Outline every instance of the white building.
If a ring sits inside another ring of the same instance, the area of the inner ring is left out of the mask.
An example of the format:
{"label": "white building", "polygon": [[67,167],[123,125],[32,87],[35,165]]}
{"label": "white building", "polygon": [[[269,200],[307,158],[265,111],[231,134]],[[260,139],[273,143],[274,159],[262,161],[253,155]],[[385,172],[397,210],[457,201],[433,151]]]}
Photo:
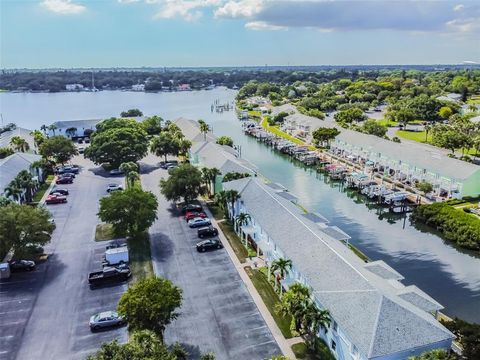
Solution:
{"label": "white building", "polygon": [[67,84],[65,87],[67,91],[79,91],[84,90],[84,86],[81,84]]}
{"label": "white building", "polygon": [[143,84],[134,84],[136,85],[132,85],[131,89],[134,91],[144,91],[145,89],[145,85]]}
{"label": "white building", "polygon": [[315,214],[307,213],[292,203],[292,195],[275,185],[269,186],[257,178],[245,178],[223,184],[225,189],[238,191],[241,197],[234,205],[234,214],[247,213],[251,218],[250,223],[240,228],[241,237],[247,237],[269,266],[275,259],[283,258],[292,260],[292,268],[281,284],[286,290],[293,283],[298,282],[310,288],[313,299],[320,309],[328,309],[331,319],[330,329],[320,331],[319,336],[326,342],[337,359],[346,360],[403,360],[433,349],[450,349],[454,335],[435,319],[434,314],[443,307],[416,286],[405,286],[400,282],[404,277],[382,261],[364,262],[341,242],[349,238],[340,229],[328,226],[325,219]]}

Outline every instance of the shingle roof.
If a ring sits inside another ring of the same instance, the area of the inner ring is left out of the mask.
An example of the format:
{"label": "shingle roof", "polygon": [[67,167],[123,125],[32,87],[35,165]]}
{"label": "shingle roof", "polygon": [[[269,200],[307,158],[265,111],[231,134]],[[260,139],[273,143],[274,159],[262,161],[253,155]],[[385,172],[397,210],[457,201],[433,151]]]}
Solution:
{"label": "shingle roof", "polygon": [[203,141],[215,142],[216,138],[213,134],[209,133],[205,134],[201,133],[198,122],[190,119],[182,118],[177,118],[174,122],[182,131],[185,137],[193,143],[198,142],[205,142]]}
{"label": "shingle roof", "polygon": [[271,108],[271,115],[274,116],[280,114],[278,113],[285,112],[290,114],[293,113],[297,113],[297,110],[295,106],[291,104],[285,104]]}
{"label": "shingle roof", "polygon": [[398,282],[393,286],[390,280],[386,280],[367,269],[365,263],[343,244],[325,235],[316,223],[306,218],[298,207],[283,198],[257,178],[247,178],[223,184],[225,189],[236,189],[240,194],[247,211],[277,245],[284,257],[291,259],[296,269],[307,279],[307,283],[311,286],[316,299],[323,307],[327,308],[346,336],[359,348],[360,352],[369,358],[382,356],[450,339],[454,336],[435,320],[434,317],[412,303],[403,299],[396,294],[404,286]]}
{"label": "shingle roof", "polygon": [[402,275],[392,268],[382,260],[378,260],[369,263],[365,265],[366,270],[367,269],[374,274],[384,279],[388,280],[392,279],[397,280],[403,280],[404,278]]}
{"label": "shingle roof", "polygon": [[224,174],[231,172],[239,172],[243,173],[246,172],[251,173],[255,172],[255,167],[246,160],[237,158],[230,152],[225,151],[223,147],[212,142],[197,142],[192,145],[191,153],[197,155],[199,163],[203,166],[210,168],[217,168]]}
{"label": "shingle roof", "polygon": [[36,161],[40,160],[42,156],[33,154],[25,153],[15,153],[1,160],[0,161],[0,192],[3,193],[3,191],[13,179],[17,176],[20,171],[25,170],[30,170],[30,165]]}
{"label": "shingle roof", "polygon": [[0,134],[0,147],[10,147],[10,141],[12,137],[17,136],[18,136],[26,140],[30,147],[30,149],[34,149],[35,145],[34,140],[32,135],[30,135],[31,131],[27,129],[19,127],[16,127],[16,129],[9,131],[3,132],[5,133]]}
{"label": "shingle roof", "polygon": [[77,129],[88,128],[95,129],[96,124],[97,124],[105,119],[88,119],[84,120],[71,120],[57,121],[52,124],[56,125],[59,128],[65,128],[76,127]]}
{"label": "shingle roof", "polygon": [[412,142],[406,142],[398,143],[374,136],[345,129],[341,129],[341,132],[336,139],[374,153],[380,153],[392,159],[400,160],[412,166],[416,166],[453,179],[463,180],[468,178],[475,173],[480,170],[480,166],[448,157],[441,151],[429,146],[423,144]]}

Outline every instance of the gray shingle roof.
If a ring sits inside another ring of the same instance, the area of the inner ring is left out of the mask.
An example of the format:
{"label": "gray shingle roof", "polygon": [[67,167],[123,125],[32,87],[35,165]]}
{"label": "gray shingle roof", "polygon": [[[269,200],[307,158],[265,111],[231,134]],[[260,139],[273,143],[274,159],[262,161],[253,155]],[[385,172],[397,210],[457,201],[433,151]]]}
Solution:
{"label": "gray shingle roof", "polygon": [[11,131],[7,131],[1,134],[0,135],[0,147],[10,147],[10,141],[12,137],[18,136],[26,140],[30,147],[30,149],[34,149],[35,145],[34,140],[32,135],[30,135],[31,132],[32,131],[24,128],[18,127],[17,128]]}
{"label": "gray shingle roof", "polygon": [[468,178],[480,170],[480,166],[469,163],[448,157],[440,150],[424,144],[412,142],[406,142],[398,143],[380,138],[375,136],[361,133],[345,129],[340,129],[341,132],[336,139],[375,153],[380,153],[392,159],[396,159],[414,166],[454,179],[463,180]]}
{"label": "gray shingle roof", "polygon": [[322,232],[336,240],[347,240],[351,238],[350,236],[337,227],[335,226],[330,226],[326,227],[321,227],[320,230]]}
{"label": "gray shingle roof", "polygon": [[369,358],[382,356],[454,338],[452,334],[435,320],[434,317],[412,303],[401,298],[396,294],[403,285],[397,282],[395,287],[390,280],[386,280],[365,268],[365,263],[344,245],[322,232],[318,224],[302,215],[303,211],[289,201],[279,197],[277,193],[257,178],[247,178],[223,184],[225,189],[236,189],[241,195],[241,199],[249,213],[275,243],[284,257],[291,259],[296,269],[304,276],[311,287],[316,299],[321,305],[330,310],[332,316],[349,339],[359,348],[360,352]]}
{"label": "gray shingle roof", "polygon": [[0,192],[3,193],[3,191],[13,179],[17,176],[20,171],[25,170],[29,170],[32,163],[41,159],[40,155],[31,154],[27,153],[15,153],[1,160],[0,161]]}
{"label": "gray shingle roof", "polygon": [[367,269],[374,274],[384,279],[388,280],[392,279],[397,280],[403,280],[404,278],[401,274],[396,271],[383,261],[381,260],[377,260],[379,261],[374,261],[369,263],[365,265],[366,270]]}
{"label": "gray shingle roof", "polygon": [[182,131],[185,137],[193,143],[198,142],[204,142],[205,140],[211,142],[215,142],[216,138],[213,134],[209,133],[205,134],[201,133],[198,122],[190,119],[182,118],[177,118],[174,122]]}
{"label": "gray shingle roof", "polygon": [[86,129],[95,129],[96,124],[97,124],[105,119],[87,119],[83,120],[73,120],[57,121],[52,124],[54,124],[59,128],[64,128],[76,127],[77,129],[81,129],[85,128]]}

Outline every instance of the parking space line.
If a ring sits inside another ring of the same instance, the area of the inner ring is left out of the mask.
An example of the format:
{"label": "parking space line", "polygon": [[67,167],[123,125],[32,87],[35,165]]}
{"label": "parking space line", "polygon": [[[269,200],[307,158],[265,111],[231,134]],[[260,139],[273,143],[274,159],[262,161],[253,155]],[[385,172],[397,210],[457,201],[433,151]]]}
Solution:
{"label": "parking space line", "polygon": [[32,301],[34,299],[28,298],[24,298],[20,299],[15,299],[5,300],[1,300],[0,303],[15,302],[15,301],[18,302],[28,301]]}

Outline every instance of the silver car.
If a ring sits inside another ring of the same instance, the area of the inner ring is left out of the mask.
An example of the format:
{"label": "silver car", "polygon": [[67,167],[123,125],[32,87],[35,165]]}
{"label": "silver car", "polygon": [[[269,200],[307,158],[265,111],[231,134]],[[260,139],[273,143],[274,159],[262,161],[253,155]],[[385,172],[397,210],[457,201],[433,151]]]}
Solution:
{"label": "silver car", "polygon": [[119,326],[124,325],[126,322],[124,318],[114,311],[105,311],[92,316],[91,317],[89,323],[90,329],[93,331],[108,327]]}

